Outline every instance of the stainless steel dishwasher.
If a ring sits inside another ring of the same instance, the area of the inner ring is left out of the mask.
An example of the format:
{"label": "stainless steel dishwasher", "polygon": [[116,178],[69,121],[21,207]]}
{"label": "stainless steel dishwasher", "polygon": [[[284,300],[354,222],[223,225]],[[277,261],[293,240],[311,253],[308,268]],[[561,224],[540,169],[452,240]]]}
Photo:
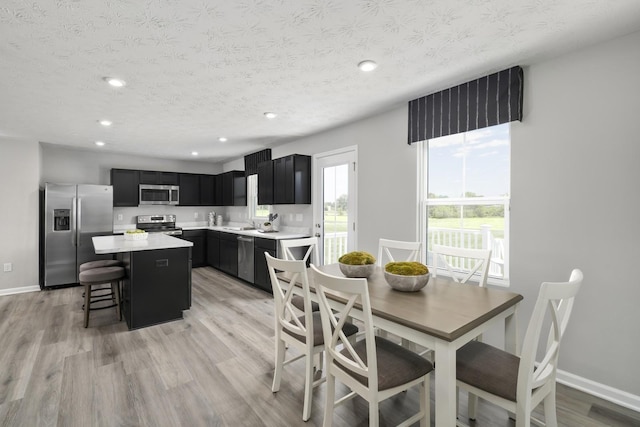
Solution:
{"label": "stainless steel dishwasher", "polygon": [[248,282],[253,283],[254,279],[254,238],[245,236],[237,236],[238,244],[238,277]]}

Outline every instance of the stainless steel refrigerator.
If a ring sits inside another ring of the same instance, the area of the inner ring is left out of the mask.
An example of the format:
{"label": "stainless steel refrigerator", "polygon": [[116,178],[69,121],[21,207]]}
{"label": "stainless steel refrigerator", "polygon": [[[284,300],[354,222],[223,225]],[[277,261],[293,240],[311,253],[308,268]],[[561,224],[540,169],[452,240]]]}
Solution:
{"label": "stainless steel refrigerator", "polygon": [[41,276],[41,288],[78,283],[78,268],[80,264],[94,260],[111,258],[111,255],[95,255],[92,236],[113,235],[113,190],[111,186],[97,185],[75,185],[46,183],[42,203],[41,259],[42,263]]}

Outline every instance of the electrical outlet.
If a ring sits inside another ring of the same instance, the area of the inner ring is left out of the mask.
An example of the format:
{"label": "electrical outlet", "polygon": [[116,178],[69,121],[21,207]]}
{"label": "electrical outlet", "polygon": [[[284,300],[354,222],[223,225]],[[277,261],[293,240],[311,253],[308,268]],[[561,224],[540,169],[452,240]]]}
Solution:
{"label": "electrical outlet", "polygon": [[194,212],[194,219],[198,219],[198,212]]}
{"label": "electrical outlet", "polygon": [[4,263],[4,269],[3,267],[4,272],[11,272],[12,270],[12,263]]}
{"label": "electrical outlet", "polygon": [[117,220],[120,221],[124,220],[123,219],[123,215],[122,214],[118,214],[117,216]]}

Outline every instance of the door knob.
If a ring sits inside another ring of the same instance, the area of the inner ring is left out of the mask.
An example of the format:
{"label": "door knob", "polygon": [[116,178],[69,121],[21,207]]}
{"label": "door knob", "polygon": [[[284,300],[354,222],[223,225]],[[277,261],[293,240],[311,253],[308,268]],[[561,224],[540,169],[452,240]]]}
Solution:
{"label": "door knob", "polygon": [[315,233],[315,237],[321,237],[321,234],[319,233]]}

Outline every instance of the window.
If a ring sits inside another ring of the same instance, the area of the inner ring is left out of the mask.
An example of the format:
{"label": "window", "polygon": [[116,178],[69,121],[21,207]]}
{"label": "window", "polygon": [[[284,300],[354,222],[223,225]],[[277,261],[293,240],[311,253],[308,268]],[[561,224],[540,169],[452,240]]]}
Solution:
{"label": "window", "polygon": [[[420,205],[422,222],[421,227],[424,238],[423,244],[427,249],[427,264],[432,265],[430,251],[433,244],[470,248],[492,248],[491,263],[489,269],[489,281],[494,284],[508,284],[509,271],[508,256],[509,237],[510,171],[510,124],[500,125],[442,137],[421,142],[421,186],[423,195]],[[465,265],[458,265],[461,270],[465,270]]]}
{"label": "window", "polygon": [[247,203],[249,218],[260,218],[258,219],[268,218],[270,212],[269,210],[270,206],[266,205],[258,205],[258,175],[254,174],[247,177]]}

